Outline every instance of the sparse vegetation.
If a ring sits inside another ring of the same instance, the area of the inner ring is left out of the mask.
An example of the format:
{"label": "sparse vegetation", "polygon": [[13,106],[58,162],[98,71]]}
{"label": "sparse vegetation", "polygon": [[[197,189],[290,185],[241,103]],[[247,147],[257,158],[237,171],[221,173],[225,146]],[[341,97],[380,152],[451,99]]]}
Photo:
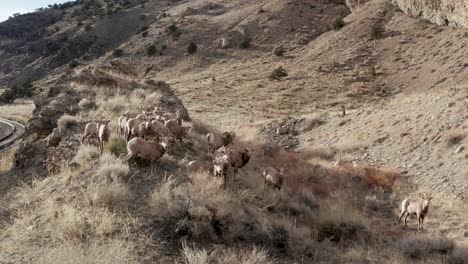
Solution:
{"label": "sparse vegetation", "polygon": [[370,30],[369,37],[372,39],[380,39],[384,37],[384,35],[385,31],[383,26],[381,22],[379,21],[377,21],[377,22],[373,24]]}
{"label": "sparse vegetation", "polygon": [[122,49],[117,49],[113,51],[112,55],[115,57],[119,57],[123,56],[124,52]]}
{"label": "sparse vegetation", "polygon": [[64,130],[67,130],[76,128],[78,126],[79,122],[77,117],[66,114],[64,114],[58,119],[57,124],[60,127]]}
{"label": "sparse vegetation", "polygon": [[461,142],[462,142],[465,137],[464,133],[460,131],[450,131],[452,132],[448,132],[445,136],[446,142],[448,147],[453,147],[451,146],[457,145]]}
{"label": "sparse vegetation", "polygon": [[273,71],[270,75],[270,79],[277,80],[281,80],[283,78],[288,76],[288,74],[286,70],[281,66],[277,68],[273,70]]}
{"label": "sparse vegetation", "polygon": [[336,31],[339,30],[345,26],[345,22],[344,21],[341,17],[338,17],[336,18],[331,22],[330,27],[334,30]]}
{"label": "sparse vegetation", "polygon": [[105,147],[109,152],[118,157],[122,157],[126,155],[127,155],[127,148],[126,143],[124,140],[117,137],[111,136],[110,140],[109,141],[106,145]]}
{"label": "sparse vegetation", "polygon": [[253,40],[249,37],[244,37],[241,41],[239,45],[239,46],[241,49],[245,49],[249,48],[251,44],[251,40]]}
{"label": "sparse vegetation", "polygon": [[74,158],[74,160],[82,166],[90,165],[89,164],[89,163],[98,158],[100,154],[100,152],[98,148],[94,146],[88,145],[81,145],[76,154]]}
{"label": "sparse vegetation", "polygon": [[127,204],[129,197],[129,192],[128,188],[125,184],[118,180],[110,182],[94,183],[87,188],[87,195],[89,204],[93,206],[104,206],[110,209],[125,208]]}
{"label": "sparse vegetation", "polygon": [[90,100],[86,98],[83,98],[78,104],[78,105],[82,110],[87,111],[93,110],[97,108],[97,106],[95,102]]}
{"label": "sparse vegetation", "polygon": [[188,54],[192,54],[196,52],[198,48],[196,44],[193,42],[189,42],[191,43],[187,46],[186,50]]}
{"label": "sparse vegetation", "polygon": [[155,45],[151,45],[149,46],[148,46],[146,50],[146,54],[149,56],[154,56],[158,51],[158,50]]}
{"label": "sparse vegetation", "polygon": [[69,68],[73,69],[79,66],[79,62],[75,60],[72,60],[69,64]]}

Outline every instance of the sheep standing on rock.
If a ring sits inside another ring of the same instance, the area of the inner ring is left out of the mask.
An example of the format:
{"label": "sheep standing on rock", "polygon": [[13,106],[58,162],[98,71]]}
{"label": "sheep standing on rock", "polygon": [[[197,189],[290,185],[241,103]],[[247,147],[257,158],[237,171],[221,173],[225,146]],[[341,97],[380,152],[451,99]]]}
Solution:
{"label": "sheep standing on rock", "polygon": [[268,167],[264,169],[263,174],[264,181],[264,185],[268,185],[279,190],[281,189],[284,181],[284,177],[285,167],[283,167],[278,171],[272,167]]}
{"label": "sheep standing on rock", "polygon": [[405,226],[407,226],[407,219],[410,214],[416,214],[416,215],[418,219],[418,230],[422,229],[425,216],[427,215],[430,201],[433,197],[429,195],[423,195],[423,197],[421,198],[408,198],[404,200],[403,201],[401,205],[401,212],[399,218],[398,223],[400,223],[403,216],[406,214],[404,221]]}
{"label": "sheep standing on rock", "polygon": [[174,142],[174,138],[164,138],[163,142],[149,141],[139,138],[132,138],[127,144],[128,155],[123,158],[128,162],[133,159],[139,156],[143,159],[151,161],[151,171],[153,175],[156,169],[156,164],[159,159],[173,146]]}
{"label": "sheep standing on rock", "polygon": [[235,133],[225,132],[220,136],[212,132],[211,132],[206,135],[206,139],[208,143],[208,151],[210,154],[214,152],[216,150],[223,146],[227,146],[233,142],[235,137]]}
{"label": "sheep standing on rock", "polygon": [[89,145],[89,140],[94,137],[99,138],[99,128],[100,124],[97,122],[92,121],[92,122],[87,123],[85,127],[85,131],[83,136],[81,140],[81,143],[84,144],[84,140],[87,139],[88,139],[88,143]]}
{"label": "sheep standing on rock", "polygon": [[100,125],[99,128],[99,136],[98,134],[99,140],[99,146],[101,154],[103,153],[104,144],[106,144],[109,140],[111,132],[108,125],[109,121],[106,121],[106,122]]}

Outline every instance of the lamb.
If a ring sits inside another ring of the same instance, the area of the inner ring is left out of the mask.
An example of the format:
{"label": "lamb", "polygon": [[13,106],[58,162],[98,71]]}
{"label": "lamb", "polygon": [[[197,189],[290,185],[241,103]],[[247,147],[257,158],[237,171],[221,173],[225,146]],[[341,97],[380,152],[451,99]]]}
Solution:
{"label": "lamb", "polygon": [[227,146],[233,142],[235,137],[235,133],[225,132],[220,136],[215,134],[211,132],[206,135],[206,137],[208,144],[208,152],[211,153],[223,146]]}
{"label": "lamb", "polygon": [[283,167],[278,171],[272,167],[268,167],[263,170],[264,184],[264,185],[268,185],[279,190],[280,190],[282,186],[284,181],[284,177],[285,167]]}
{"label": "lamb", "polygon": [[103,153],[104,144],[106,144],[109,140],[111,132],[108,126],[109,121],[106,121],[106,122],[100,125],[99,128],[99,135],[98,133],[99,141],[99,146],[101,154]]}
{"label": "lamb", "polygon": [[165,122],[165,126],[175,139],[182,141],[183,137],[185,137],[187,133],[187,128],[182,127],[175,119],[173,119]]}
{"label": "lamb", "polygon": [[403,201],[401,205],[401,213],[399,217],[398,223],[400,223],[403,216],[406,214],[404,221],[405,226],[407,226],[407,219],[410,214],[416,214],[416,215],[418,219],[418,231],[422,229],[425,216],[427,215],[430,201],[432,198],[432,196],[423,194],[422,198],[408,198],[404,200]]}
{"label": "lamb", "polygon": [[128,162],[138,156],[146,160],[151,160],[151,172],[154,174],[156,168],[156,164],[159,159],[173,146],[174,142],[174,138],[165,138],[163,142],[160,143],[155,141],[147,141],[143,139],[139,138],[132,138],[127,144],[128,155],[124,157],[124,160]]}
{"label": "lamb", "polygon": [[99,125],[101,125],[97,122],[92,121],[88,123],[87,123],[85,127],[85,131],[83,136],[81,140],[81,143],[84,144],[84,141],[86,137],[88,140],[88,145],[89,143],[90,138],[94,137],[99,138],[98,136],[99,130]]}

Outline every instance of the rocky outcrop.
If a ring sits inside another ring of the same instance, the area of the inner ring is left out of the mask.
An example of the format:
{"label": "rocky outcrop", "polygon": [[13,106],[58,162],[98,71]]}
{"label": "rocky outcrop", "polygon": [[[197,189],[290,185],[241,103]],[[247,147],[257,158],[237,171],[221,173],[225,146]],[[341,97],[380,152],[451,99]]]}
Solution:
{"label": "rocky outcrop", "polygon": [[447,26],[468,27],[468,7],[465,2],[465,0],[393,0],[391,1],[404,12],[409,15],[426,19],[439,25]]}
{"label": "rocky outcrop", "polygon": [[48,136],[57,125],[57,120],[64,114],[75,115],[79,109],[78,103],[81,99],[77,92],[72,90],[66,90],[60,93],[57,97],[39,97],[34,101],[36,109],[33,112],[33,117],[28,122],[26,126],[27,135],[37,134],[38,138],[44,138]]}

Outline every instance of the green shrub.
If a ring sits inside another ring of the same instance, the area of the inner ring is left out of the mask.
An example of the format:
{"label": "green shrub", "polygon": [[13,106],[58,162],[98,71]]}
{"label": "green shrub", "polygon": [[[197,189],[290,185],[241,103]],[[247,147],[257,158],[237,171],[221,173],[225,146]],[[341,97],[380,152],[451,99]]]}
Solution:
{"label": "green shrub", "polygon": [[11,91],[15,94],[16,97],[31,97],[33,94],[33,86],[31,82],[28,81],[23,83],[14,85],[15,86],[11,87]]}
{"label": "green shrub", "polygon": [[116,156],[121,157],[127,155],[127,145],[125,141],[125,140],[122,139],[117,137],[111,137],[109,141],[105,147],[109,152]]}
{"label": "green shrub", "polygon": [[381,39],[384,35],[385,31],[383,26],[380,22],[376,22],[371,28],[370,33],[369,35],[371,39]]}
{"label": "green shrub", "polygon": [[251,43],[251,39],[252,38],[246,37],[242,39],[239,46],[240,48],[245,49],[249,48]]}
{"label": "green shrub", "polygon": [[79,67],[79,62],[75,60],[72,60],[69,64],[69,68],[71,68],[72,69],[77,67],[78,65]]}
{"label": "green shrub", "polygon": [[149,45],[151,46],[148,46],[146,50],[146,54],[149,56],[152,56],[156,54],[158,50],[154,45]]}
{"label": "green shrub", "polygon": [[6,89],[0,96],[0,102],[3,103],[13,103],[16,98],[16,96],[14,92],[10,89]]}
{"label": "green shrub", "polygon": [[331,22],[330,27],[334,30],[336,31],[344,27],[345,25],[345,23],[343,19],[339,17],[336,18]]}
{"label": "green shrub", "polygon": [[276,80],[280,80],[284,77],[287,77],[288,75],[285,69],[281,66],[275,69],[274,69],[270,76],[270,78]]}
{"label": "green shrub", "polygon": [[117,49],[113,51],[112,55],[115,57],[119,57],[123,56],[124,52],[122,49]]}
{"label": "green shrub", "polygon": [[196,52],[198,48],[196,44],[193,42],[191,42],[188,46],[186,50],[188,52],[186,53],[192,54]]}

